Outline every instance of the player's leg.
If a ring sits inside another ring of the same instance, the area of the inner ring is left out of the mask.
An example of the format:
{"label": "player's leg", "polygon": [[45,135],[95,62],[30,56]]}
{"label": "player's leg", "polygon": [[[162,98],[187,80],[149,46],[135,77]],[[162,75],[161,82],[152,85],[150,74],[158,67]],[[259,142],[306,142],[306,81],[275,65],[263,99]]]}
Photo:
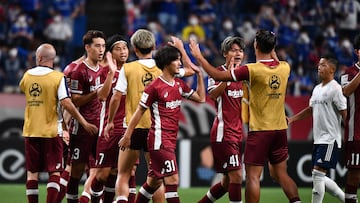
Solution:
{"label": "player's leg", "polygon": [[131,173],[129,181],[129,188],[128,203],[134,203],[136,199],[136,192],[137,194],[136,187],[136,180],[135,176],[137,167],[139,160],[136,161],[138,162],[134,165],[132,170]]}
{"label": "player's leg", "polygon": [[103,199],[103,203],[112,203],[114,199],[115,193],[115,186],[117,175],[117,168],[112,168],[104,185],[104,192]]}
{"label": "player's leg", "polygon": [[95,176],[90,185],[91,202],[94,203],[98,203],[103,194],[104,186],[109,176],[111,171],[111,167],[106,167],[102,168],[96,168]]}
{"label": "player's leg", "polygon": [[290,202],[295,202],[300,201],[297,186],[291,177],[290,178],[287,172],[287,164],[286,160],[285,160],[281,162],[276,164],[270,164],[269,162],[269,168],[271,177],[277,182],[279,183]]}
{"label": "player's leg", "polygon": [[280,184],[285,194],[291,203],[294,202],[300,202],[297,185],[289,175],[288,176],[287,169],[288,147],[286,130],[282,130],[278,131],[272,131],[270,136],[272,140],[271,151],[269,155],[269,162],[270,174],[273,179]]}
{"label": "player's leg", "polygon": [[221,181],[213,185],[202,198],[202,199],[197,202],[199,203],[211,203],[216,201],[216,200],[221,198],[228,190],[229,182],[229,178],[227,174],[225,175],[224,175]]}
{"label": "player's leg", "polygon": [[60,193],[59,191],[57,199],[56,201],[57,203],[61,203],[66,193],[66,190],[70,176],[71,167],[70,163],[68,163],[65,168],[63,172],[61,172],[60,177]]}
{"label": "player's leg", "polygon": [[38,172],[35,172],[33,173],[29,171],[27,171],[26,191],[27,199],[28,199],[28,203],[37,203],[39,198],[38,197],[39,193],[38,184]]}
{"label": "player's leg", "polygon": [[238,170],[233,170],[228,172],[229,180],[228,193],[230,202],[241,202],[242,200],[241,192],[242,176],[242,170],[240,169],[236,169]]}
{"label": "player's leg", "polygon": [[177,191],[179,182],[179,178],[178,174],[173,174],[173,175],[165,177],[164,176],[164,180],[163,185],[165,185],[165,197],[167,202],[170,203],[180,203],[180,201],[179,196]]}
{"label": "player's leg", "polygon": [[86,163],[80,162],[72,162],[71,170],[70,174],[71,174],[69,179],[67,188],[66,197],[68,201],[68,203],[78,203],[78,189],[80,180],[83,174],[85,169]]}
{"label": "player's leg", "polygon": [[330,193],[330,194],[338,199],[342,202],[345,202],[345,194],[343,190],[339,187],[335,181],[330,178],[326,176],[325,175],[325,180],[324,178],[325,183],[325,187],[326,191]]}
{"label": "player's leg", "polygon": [[249,164],[245,164],[246,176],[246,184],[245,195],[246,203],[258,203],[260,199],[260,177],[263,170],[263,166],[253,165]]}
{"label": "player's leg", "polygon": [[313,192],[312,199],[314,203],[322,202],[326,188],[331,194],[335,195],[342,201],[344,201],[344,196],[343,191],[339,188],[335,182],[326,177],[326,174],[329,169],[336,167],[338,156],[339,149],[336,142],[332,144],[315,144],[313,150],[312,157],[313,171],[312,169],[313,187]]}
{"label": "player's leg", "polygon": [[40,169],[39,171],[47,171],[49,175],[47,186],[47,203],[52,203],[56,202],[58,194],[60,190],[60,173],[63,169],[62,159],[63,155],[63,149],[62,140],[59,136],[54,138],[46,139],[41,139],[42,143],[42,146],[40,147],[43,151],[42,150],[43,156],[38,157],[41,159],[44,159],[40,165],[41,167],[41,165],[45,167],[43,170]]}
{"label": "player's leg", "polygon": [[159,179],[148,176],[146,181],[141,187],[138,194],[136,199],[136,203],[145,203],[149,202],[152,198],[156,190],[162,185],[163,185],[163,180],[161,179]]}
{"label": "player's leg", "polygon": [[[161,203],[165,202],[165,188],[163,184],[162,183],[158,189],[157,189],[152,197],[153,202],[156,203]],[[144,155],[147,162],[148,167],[149,169],[149,163],[150,157],[149,152],[144,152]]]}
{"label": "player's leg", "polygon": [[123,151],[121,150],[119,151],[118,162],[118,176],[116,181],[115,192],[117,197],[116,200],[119,203],[121,203],[128,202],[129,190],[129,181],[133,168],[134,165],[138,159],[140,154],[140,150],[127,149]]}
{"label": "player's leg", "polygon": [[360,183],[360,164],[359,160],[360,154],[360,142],[358,141],[353,141],[351,142],[347,141],[344,146],[346,155],[345,163],[347,163],[347,167],[348,169],[346,178],[345,195],[345,202],[348,203],[354,203],[358,201],[357,193],[358,187]]}
{"label": "player's leg", "polygon": [[345,191],[345,202],[348,203],[356,203],[358,202],[357,193],[358,186],[360,183],[360,169],[356,168],[349,168],[347,172],[346,182]]}

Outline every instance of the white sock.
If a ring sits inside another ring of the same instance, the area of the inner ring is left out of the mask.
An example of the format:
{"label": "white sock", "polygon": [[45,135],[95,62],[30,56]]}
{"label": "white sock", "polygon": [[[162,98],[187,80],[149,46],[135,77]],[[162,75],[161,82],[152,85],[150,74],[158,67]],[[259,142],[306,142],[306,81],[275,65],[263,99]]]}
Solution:
{"label": "white sock", "polygon": [[324,178],[326,191],[327,191],[332,195],[340,200],[341,202],[345,202],[345,194],[343,190],[330,178],[326,176]]}
{"label": "white sock", "polygon": [[325,189],[325,178],[324,178],[326,174],[323,172],[313,169],[312,174],[313,185],[312,194],[312,203],[322,203],[323,197],[324,199]]}

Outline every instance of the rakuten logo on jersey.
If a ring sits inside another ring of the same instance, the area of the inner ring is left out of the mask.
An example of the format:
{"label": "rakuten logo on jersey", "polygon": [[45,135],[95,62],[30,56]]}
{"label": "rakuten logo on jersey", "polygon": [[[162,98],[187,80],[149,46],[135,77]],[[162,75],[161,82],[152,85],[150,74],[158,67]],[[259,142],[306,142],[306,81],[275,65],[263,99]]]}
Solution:
{"label": "rakuten logo on jersey", "polygon": [[166,108],[174,109],[180,106],[181,104],[181,100],[174,100],[176,101],[166,102]]}
{"label": "rakuten logo on jersey", "polygon": [[229,97],[238,98],[242,97],[243,95],[243,91],[241,90],[228,90],[227,93]]}

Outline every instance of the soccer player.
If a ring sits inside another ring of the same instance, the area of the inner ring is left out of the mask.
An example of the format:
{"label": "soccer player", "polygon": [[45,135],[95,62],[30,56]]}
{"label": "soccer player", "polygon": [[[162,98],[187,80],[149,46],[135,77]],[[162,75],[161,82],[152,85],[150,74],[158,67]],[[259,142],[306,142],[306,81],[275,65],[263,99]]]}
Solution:
{"label": "soccer player", "polygon": [[[138,60],[124,64],[124,67],[120,70],[119,77],[110,101],[108,119],[104,134],[107,137],[114,127],[114,116],[120,104],[122,95],[126,94],[125,107],[126,123],[128,123],[132,115],[136,110],[142,94],[146,85],[150,83],[159,76],[162,72],[156,65],[154,59],[152,59],[152,53],[155,48],[155,37],[150,31],[143,29],[139,29],[131,37],[131,44],[135,51]],[[149,156],[147,150],[147,135],[151,125],[150,112],[146,111],[144,115],[136,127],[133,133],[131,145],[129,150],[119,151],[118,166],[118,176],[116,186],[116,201],[120,202],[130,202],[135,200],[133,198],[136,191],[135,187],[129,190],[129,183],[130,177],[134,175],[134,166],[140,155],[140,150],[144,150],[146,159],[149,160]],[[162,190],[158,190],[158,192],[154,195],[153,200],[156,203],[160,203],[164,202],[164,195]],[[173,37],[174,46],[180,49],[183,54],[185,52],[182,41]],[[181,76],[193,74],[194,71],[190,68],[186,69],[181,69],[178,74]],[[186,54],[183,60],[190,61]]]}
{"label": "soccer player", "polygon": [[204,84],[201,71],[197,69],[198,80],[198,84],[196,92],[187,86],[184,81],[175,77],[179,72],[181,64],[181,53],[176,47],[170,46],[166,46],[157,51],[155,57],[156,65],[163,71],[159,77],[146,87],[136,111],[132,116],[124,135],[119,144],[120,149],[124,151],[128,148],[133,140],[132,138],[135,127],[147,109],[150,109],[151,115],[151,127],[148,136],[148,147],[151,162],[149,165],[149,170],[147,179],[140,189],[136,201],[138,203],[149,202],[156,190],[163,184],[165,185],[165,196],[168,203],[175,203],[180,202],[177,190],[179,179],[178,174],[178,170],[175,153],[178,129],[178,124],[180,112],[180,107],[183,97],[190,99],[197,102],[205,102],[205,93]]}
{"label": "soccer player", "polygon": [[[78,106],[81,114],[87,118],[88,122],[92,123],[99,127],[100,123],[100,114],[101,106],[100,101],[105,101],[111,89],[111,83],[115,74],[116,66],[115,64],[111,63],[109,71],[105,81],[102,85],[100,73],[103,70],[99,63],[104,58],[105,46],[105,36],[103,32],[95,30],[90,30],[83,36],[83,42],[86,53],[86,58],[71,73],[70,77],[71,94],[72,100],[76,106]],[[67,197],[69,203],[74,202],[78,203],[78,188],[80,179],[82,176],[86,165],[89,164],[90,172],[90,177],[94,177],[95,167],[95,161],[89,162],[91,159],[95,160],[95,156],[97,136],[89,136],[78,124],[77,120],[72,119],[69,130],[71,135],[70,143],[71,157],[71,169],[70,178],[68,184],[66,197]],[[110,52],[105,56],[110,59],[107,61],[112,61]],[[86,200],[84,199],[80,199],[80,203]]]}
{"label": "soccer player", "polygon": [[[71,166],[70,162],[71,158],[69,146],[70,137],[68,129],[71,118],[71,116],[67,111],[63,110],[62,112],[63,116],[62,128],[63,134],[63,149],[64,147],[63,158],[65,165],[66,163],[65,169],[61,172],[60,179],[60,191],[57,198],[57,203],[61,203],[66,193],[66,190],[69,179],[69,175],[71,170]],[[70,84],[70,75],[72,71],[76,68],[79,63],[83,61],[86,57],[84,55],[70,63],[65,67],[63,72],[66,79],[67,86],[68,85]]]}
{"label": "soccer player", "polygon": [[359,118],[360,114],[360,90],[359,86],[360,82],[360,35],[357,35],[354,40],[354,51],[358,59],[357,63],[347,69],[341,77],[341,84],[343,88],[343,93],[348,99],[347,118],[345,124],[345,134],[344,138],[345,144],[346,164],[348,169],[346,181],[345,192],[345,203],[354,203],[358,202],[357,191],[360,181],[360,164],[359,160],[360,154],[360,122]]}
{"label": "soccer player", "polygon": [[23,135],[25,138],[25,150],[27,177],[26,192],[29,203],[33,203],[38,202],[38,178],[39,172],[46,171],[50,174],[47,186],[47,202],[51,203],[55,202],[60,188],[59,184],[60,178],[60,172],[62,169],[62,138],[58,136],[58,121],[59,117],[58,106],[59,102],[73,117],[77,119],[87,133],[91,134],[95,134],[98,130],[96,126],[88,123],[77,110],[69,97],[68,91],[65,80],[64,75],[60,72],[53,70],[54,60],[56,52],[53,46],[49,44],[41,44],[36,51],[36,66],[26,72],[20,82],[20,90],[25,93],[26,99],[26,105],[24,121]]}
{"label": "soccer player", "polygon": [[[147,30],[139,29],[132,35],[130,40],[138,60],[124,64],[124,67],[120,71],[119,76],[110,101],[109,107],[108,120],[104,132],[104,137],[109,137],[114,128],[114,119],[122,98],[122,96],[126,94],[125,107],[126,123],[128,123],[130,118],[135,111],[135,110],[145,86],[155,79],[161,74],[161,70],[157,68],[153,59],[152,58],[152,53],[155,48],[155,39],[153,33]],[[130,180],[130,178],[134,178],[134,167],[140,155],[140,150],[144,150],[146,155],[147,149],[146,150],[147,134],[150,127],[150,115],[146,115],[136,128],[134,134],[134,140],[129,150],[123,151],[119,151],[118,164],[118,175],[115,188],[116,190],[117,201],[131,202],[135,200],[136,189],[135,184],[129,189],[129,182],[133,184],[135,180]],[[159,197],[158,203],[163,202],[164,200],[164,194],[159,192],[158,199]]]}
{"label": "soccer player", "polygon": [[[208,90],[210,98],[214,100],[217,112],[210,134],[211,147],[213,155],[215,168],[218,173],[223,173],[224,175],[222,180],[210,188],[206,195],[198,203],[211,203],[223,196],[228,191],[229,198],[230,202],[241,202],[241,194],[242,172],[241,168],[242,150],[242,134],[241,109],[241,102],[243,93],[242,88],[242,82],[225,82],[215,81],[211,76],[208,80]],[[221,47],[221,51],[226,60],[224,65],[219,66],[217,69],[221,71],[227,71],[235,66],[240,66],[244,55],[245,44],[242,38],[238,37],[228,37],[223,40]]]}
{"label": "soccer player", "polygon": [[334,181],[326,176],[328,170],[336,167],[338,156],[341,146],[341,117],[345,121],[347,113],[346,108],[347,106],[345,97],[342,92],[341,86],[334,79],[337,63],[336,59],[330,56],[324,56],[319,60],[318,71],[318,75],[321,81],[314,89],[310,99],[309,106],[288,119],[289,124],[295,121],[300,120],[312,115],[313,121],[313,128],[314,144],[312,156],[312,179],[313,183],[312,198],[312,203],[321,203],[325,193],[325,188],[333,195],[338,198],[343,202],[345,201],[345,196],[343,191],[337,185]]}
{"label": "soccer player", "polygon": [[244,155],[244,159],[246,174],[246,183],[245,198],[247,203],[259,202],[260,198],[260,177],[263,170],[264,163],[268,160],[273,170],[273,175],[282,188],[290,202],[300,202],[297,187],[294,181],[288,176],[287,169],[288,148],[286,131],[288,126],[287,125],[284,106],[287,82],[290,72],[290,67],[287,62],[275,60],[275,53],[276,37],[274,33],[264,30],[259,30],[256,35],[254,43],[255,53],[257,62],[244,65],[228,71],[222,71],[218,70],[208,63],[201,53],[198,44],[192,40],[189,45],[193,55],[209,75],[216,80],[223,81],[241,81],[246,80],[250,83],[249,98],[249,130]]}
{"label": "soccer player", "polygon": [[[107,100],[103,104],[103,112],[101,118],[101,126],[97,146],[96,166],[98,169],[96,172],[96,176],[92,182],[91,187],[92,203],[99,202],[101,196],[104,190],[103,203],[112,203],[115,193],[115,183],[117,175],[117,165],[118,159],[117,159],[119,151],[118,143],[125,131],[124,121],[125,115],[125,95],[122,96],[120,104],[121,105],[115,115],[114,120],[114,128],[111,134],[105,137],[103,129],[107,121],[109,109],[109,105],[112,94],[112,91],[108,96]],[[112,81],[112,88],[114,88],[116,84],[120,70],[128,59],[129,51],[127,42],[124,37],[117,35],[113,35],[106,41],[106,50],[112,53],[112,58],[116,60],[117,70]],[[105,65],[104,69],[109,69],[109,67]],[[107,73],[107,71],[102,71],[103,73]],[[106,78],[105,74],[102,78]],[[135,185],[131,186],[135,188]],[[105,187],[103,191],[104,184]]]}

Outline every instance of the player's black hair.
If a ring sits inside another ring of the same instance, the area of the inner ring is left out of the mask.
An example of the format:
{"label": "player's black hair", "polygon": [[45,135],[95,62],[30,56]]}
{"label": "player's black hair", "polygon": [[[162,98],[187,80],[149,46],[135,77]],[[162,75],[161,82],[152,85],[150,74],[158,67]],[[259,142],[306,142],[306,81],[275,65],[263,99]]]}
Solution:
{"label": "player's black hair", "polygon": [[128,42],[125,37],[121,36],[123,35],[116,34],[111,36],[107,39],[106,44],[106,51],[110,51],[111,52],[116,43],[120,42],[124,42],[128,47]]}
{"label": "player's black hair", "polygon": [[359,50],[360,48],[360,34],[356,36],[354,40],[353,45],[354,49]]}
{"label": "player's black hair", "polygon": [[88,45],[92,43],[93,43],[93,39],[96,38],[104,38],[102,39],[106,40],[106,36],[105,35],[102,31],[96,30],[89,30],[83,37],[83,43],[84,45]]}
{"label": "player's black hair", "polygon": [[262,30],[257,31],[255,39],[257,44],[257,48],[263,53],[269,54],[267,53],[269,53],[274,49],[276,44],[277,38],[274,32],[261,29]]}
{"label": "player's black hair", "polygon": [[322,58],[326,59],[327,62],[331,64],[332,64],[336,71],[338,64],[338,62],[336,58],[333,54],[328,53],[324,55],[320,58]]}
{"label": "player's black hair", "polygon": [[181,52],[176,47],[170,46],[167,45],[159,49],[156,53],[154,57],[154,59],[158,68],[162,70],[173,61],[177,60],[179,57],[180,56],[181,58]]}

